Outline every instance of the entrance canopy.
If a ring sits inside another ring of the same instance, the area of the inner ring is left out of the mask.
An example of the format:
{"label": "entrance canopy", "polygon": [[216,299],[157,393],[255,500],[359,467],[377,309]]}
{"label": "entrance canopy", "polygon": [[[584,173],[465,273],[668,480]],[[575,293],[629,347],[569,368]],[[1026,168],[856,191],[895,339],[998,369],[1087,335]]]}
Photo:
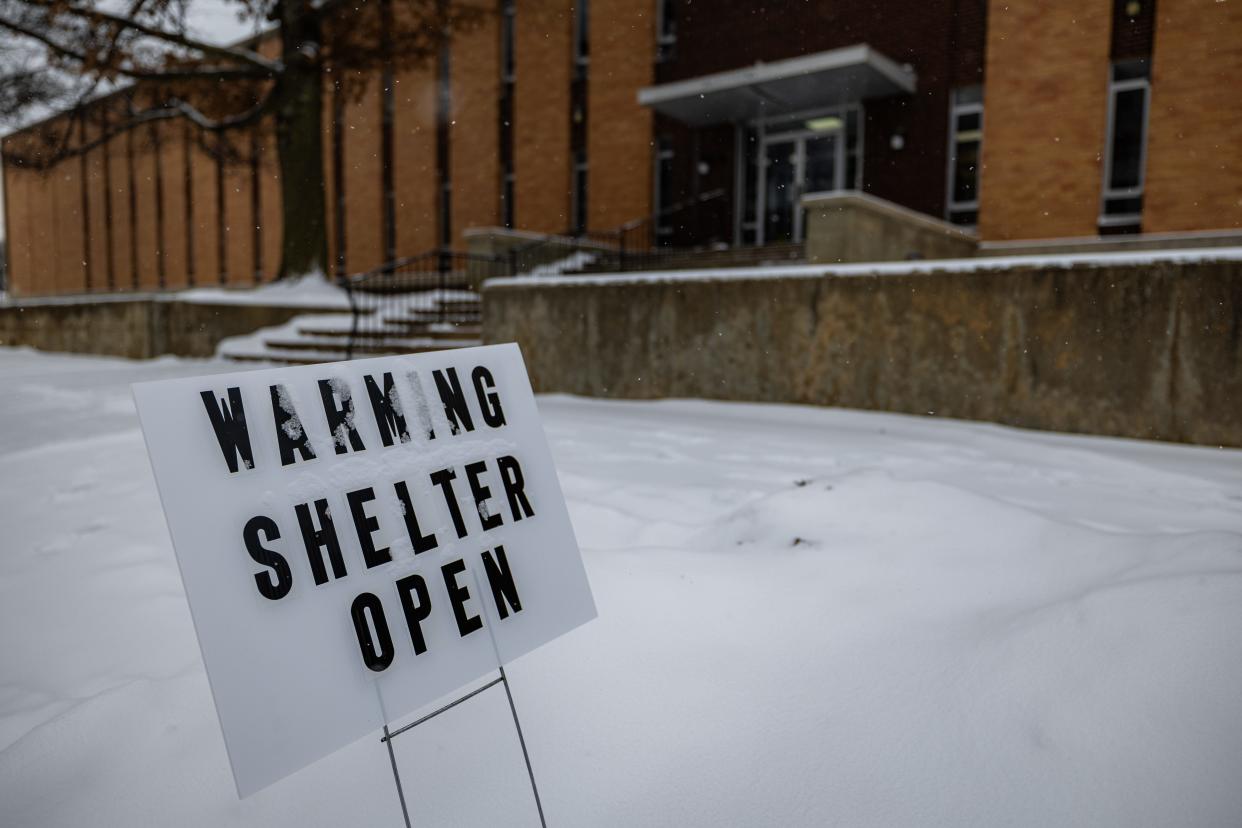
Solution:
{"label": "entrance canopy", "polygon": [[899,93],[912,93],[916,90],[917,75],[865,44],[861,44],[797,57],[645,88],[638,92],[639,103],[692,126],[706,126],[799,112]]}

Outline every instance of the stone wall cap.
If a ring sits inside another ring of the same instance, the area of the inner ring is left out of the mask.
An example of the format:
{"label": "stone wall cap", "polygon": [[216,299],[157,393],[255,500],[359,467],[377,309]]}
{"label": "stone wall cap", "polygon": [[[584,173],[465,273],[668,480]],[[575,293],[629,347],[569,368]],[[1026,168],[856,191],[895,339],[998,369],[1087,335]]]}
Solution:
{"label": "stone wall cap", "polygon": [[948,235],[958,237],[967,241],[977,241],[977,235],[949,222],[925,214],[893,202],[864,192],[849,190],[838,190],[807,193],[802,196],[801,203],[806,210],[841,209],[847,207],[861,208],[870,212],[897,219]]}
{"label": "stone wall cap", "polygon": [[489,279],[483,283],[483,290],[516,289],[559,286],[582,287],[677,282],[732,281],[801,278],[907,276],[930,275],[940,272],[994,271],[999,272],[1036,269],[1058,269],[1189,263],[1242,262],[1242,246],[1228,247],[1053,255],[1000,256],[957,259],[889,261],[828,265],[795,265],[693,270],[648,271],[593,275],[556,276],[520,276]]}

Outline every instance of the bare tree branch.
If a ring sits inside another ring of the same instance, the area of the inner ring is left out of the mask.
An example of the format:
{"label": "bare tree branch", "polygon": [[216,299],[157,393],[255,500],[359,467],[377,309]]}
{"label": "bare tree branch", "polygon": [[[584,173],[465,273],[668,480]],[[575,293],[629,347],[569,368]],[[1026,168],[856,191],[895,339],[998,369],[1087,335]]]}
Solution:
{"label": "bare tree branch", "polygon": [[106,22],[116,26],[121,30],[132,30],[146,36],[223,59],[247,64],[269,76],[274,76],[283,71],[283,64],[279,61],[270,60],[249,49],[232,46],[222,46],[195,39],[183,34],[149,26],[133,18],[109,13],[90,8],[84,8],[70,5],[63,8],[63,12],[96,22]]}

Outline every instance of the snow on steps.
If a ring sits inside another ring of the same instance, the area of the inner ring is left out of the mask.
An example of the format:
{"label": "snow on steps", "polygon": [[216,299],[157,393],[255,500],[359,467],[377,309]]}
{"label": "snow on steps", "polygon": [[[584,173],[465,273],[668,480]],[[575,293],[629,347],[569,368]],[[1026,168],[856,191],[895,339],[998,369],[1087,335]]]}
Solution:
{"label": "snow on steps", "polygon": [[[357,332],[352,334],[352,356],[365,358],[481,345],[481,306],[477,295],[454,291],[450,296],[419,307],[407,306],[388,307],[360,318]],[[224,340],[217,349],[217,355],[232,361],[295,364],[312,364],[346,359],[350,352],[350,343],[354,320],[349,313],[298,316],[281,325],[263,329],[254,333]]]}

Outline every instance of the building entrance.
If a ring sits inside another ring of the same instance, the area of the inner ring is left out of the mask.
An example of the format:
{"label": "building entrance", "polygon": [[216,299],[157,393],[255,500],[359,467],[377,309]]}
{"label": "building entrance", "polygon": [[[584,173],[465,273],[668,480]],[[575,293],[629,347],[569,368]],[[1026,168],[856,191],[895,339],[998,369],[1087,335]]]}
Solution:
{"label": "building entrance", "polygon": [[850,113],[848,128],[845,113],[834,113],[778,126],[769,124],[760,134],[758,185],[755,189],[755,215],[759,217],[756,229],[756,243],[802,242],[804,218],[800,203],[802,195],[808,193],[852,188],[856,186],[854,157],[856,118]]}

